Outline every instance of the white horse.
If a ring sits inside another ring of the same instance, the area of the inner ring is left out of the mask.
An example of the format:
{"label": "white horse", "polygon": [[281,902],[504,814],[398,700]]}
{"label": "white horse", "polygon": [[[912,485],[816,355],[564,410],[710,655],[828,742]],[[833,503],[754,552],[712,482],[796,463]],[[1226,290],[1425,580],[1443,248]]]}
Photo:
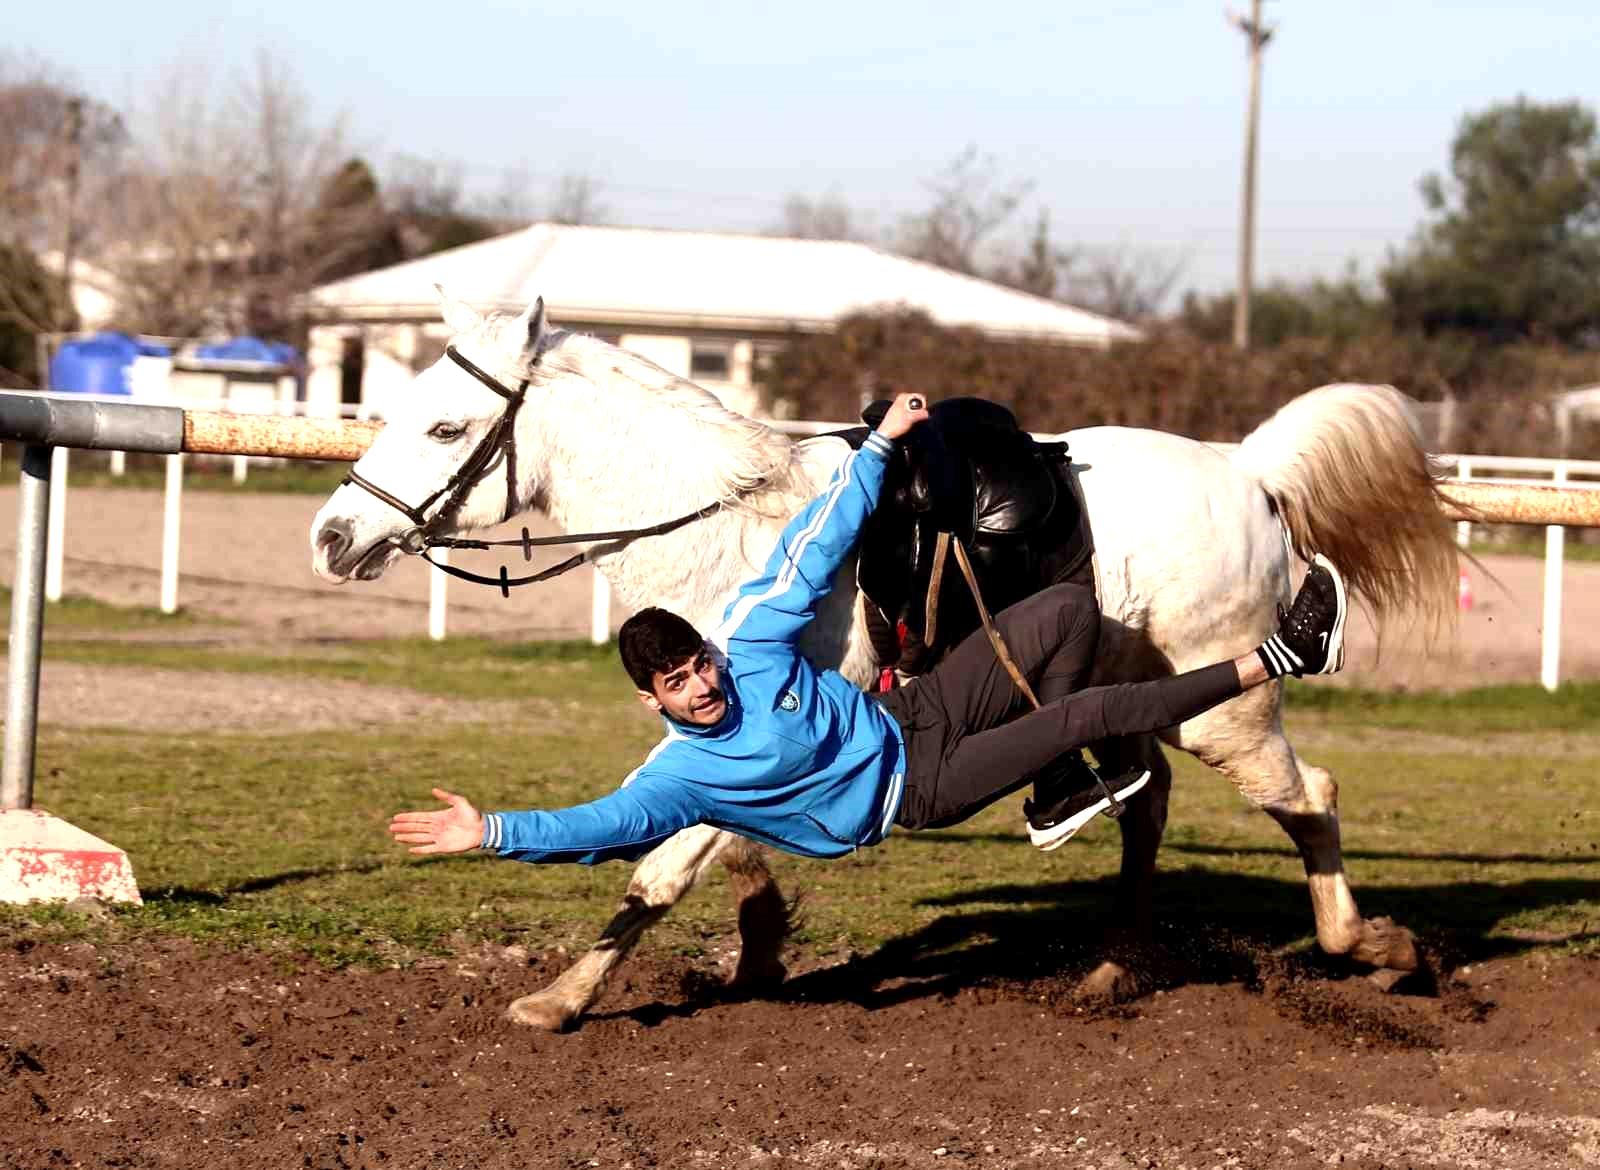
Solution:
{"label": "white horse", "polygon": [[[1454,551],[1426,459],[1396,391],[1384,386],[1336,385],[1313,391],[1287,404],[1227,456],[1200,442],[1158,432],[1107,427],[1068,432],[1096,542],[1099,597],[1105,617],[1094,682],[1138,680],[1230,658],[1269,634],[1310,551],[1328,554],[1379,617],[1406,605],[1441,614],[1454,605]],[[486,466],[436,529],[461,533],[536,508],[570,532],[624,529],[669,519],[719,500],[729,505],[670,534],[600,547],[594,560],[626,607],[662,605],[708,627],[768,554],[786,520],[824,483],[847,449],[836,437],[798,442],[725,408],[712,394],[638,356],[594,338],[551,328],[539,302],[520,316],[481,316],[440,293],[457,350],[508,388],[529,381],[514,423],[515,460]],[[1297,756],[1282,731],[1281,686],[1256,689],[1159,736],[1220,771],[1293,839],[1305,862],[1319,945],[1375,969],[1404,972],[1418,964],[1410,933],[1385,919],[1363,920],[1343,870],[1335,781]],[[621,906],[594,948],[546,989],[512,1004],[511,1019],[550,1029],[566,1028],[594,1002],[608,976],[639,937],[717,861],[732,875],[742,942],[736,985],[781,979],[786,909],[759,847],[729,832],[702,825],[679,833],[638,863]],[[454,361],[440,359],[387,409],[388,423],[355,470],[412,508],[442,487],[506,410],[507,402]],[[333,494],[311,523],[313,567],[329,580],[376,579],[397,556],[413,521],[369,491],[348,483]],[[1153,736],[1095,746],[1097,756],[1151,766],[1155,777],[1125,816],[1117,914],[1138,932],[1149,928],[1154,862],[1166,819],[1171,773]],[[848,565],[802,645],[812,660],[863,684],[879,669]],[[1083,982],[1084,992],[1119,995],[1138,989],[1137,973],[1107,960]]]}

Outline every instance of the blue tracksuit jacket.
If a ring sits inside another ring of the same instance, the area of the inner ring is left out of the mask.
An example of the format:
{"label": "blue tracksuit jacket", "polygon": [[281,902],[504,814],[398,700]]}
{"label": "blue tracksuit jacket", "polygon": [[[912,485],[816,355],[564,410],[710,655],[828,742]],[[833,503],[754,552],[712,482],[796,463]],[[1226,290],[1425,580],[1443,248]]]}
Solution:
{"label": "blue tracksuit jacket", "polygon": [[532,862],[635,860],[678,830],[705,822],[804,856],[833,857],[882,840],[893,823],[903,789],[906,755],[901,729],[882,707],[833,670],[818,670],[797,652],[796,643],[853,547],[879,495],[892,441],[874,432],[839,468],[826,490],[789,524],[760,576],[744,585],[710,640],[723,656],[721,675],[729,710],[717,724],[703,729],[664,719],[667,736],[617,790],[593,802],[557,811],[498,812],[486,815],[483,846],[505,857]]}

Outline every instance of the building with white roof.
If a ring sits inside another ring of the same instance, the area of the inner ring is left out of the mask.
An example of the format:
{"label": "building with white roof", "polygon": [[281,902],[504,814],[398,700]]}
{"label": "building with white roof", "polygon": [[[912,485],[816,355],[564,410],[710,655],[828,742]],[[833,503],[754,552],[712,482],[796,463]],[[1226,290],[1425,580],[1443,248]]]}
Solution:
{"label": "building with white roof", "polygon": [[435,283],[478,309],[519,311],[540,295],[554,323],[609,339],[721,394],[736,410],[755,410],[754,372],[763,356],[797,333],[827,331],[844,315],[867,308],[894,306],[920,309],[942,324],[974,327],[994,337],[1099,346],[1139,337],[1138,330],[1110,318],[858,243],[719,233],[537,223],[523,230],[320,286],[305,302],[312,321],[308,399],[329,414],[342,402],[381,416],[385,395],[438,357],[448,333],[440,321]]}

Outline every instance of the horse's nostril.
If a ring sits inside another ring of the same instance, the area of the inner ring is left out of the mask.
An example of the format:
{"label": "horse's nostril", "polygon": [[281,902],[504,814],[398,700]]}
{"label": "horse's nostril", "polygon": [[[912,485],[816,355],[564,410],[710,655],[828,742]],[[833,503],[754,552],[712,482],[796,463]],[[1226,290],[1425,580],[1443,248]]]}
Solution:
{"label": "horse's nostril", "polygon": [[353,539],[353,534],[348,522],[341,520],[334,520],[326,523],[319,534],[318,543],[330,564],[334,563],[349,549]]}

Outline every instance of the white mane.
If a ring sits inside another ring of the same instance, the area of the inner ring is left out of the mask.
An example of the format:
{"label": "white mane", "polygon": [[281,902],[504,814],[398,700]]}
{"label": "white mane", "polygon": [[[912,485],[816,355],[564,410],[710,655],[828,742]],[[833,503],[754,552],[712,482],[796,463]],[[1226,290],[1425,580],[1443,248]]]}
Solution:
{"label": "white mane", "polygon": [[[639,355],[587,334],[556,330],[534,368],[520,371],[536,386],[557,393],[581,381],[590,397],[602,386],[612,428],[624,427],[630,440],[618,448],[629,451],[631,464],[640,451],[667,450],[675,460],[670,479],[692,478],[701,504],[720,499],[726,507],[767,516],[787,515],[815,491],[797,463],[795,443],[769,426],[727,408],[713,393]],[[516,340],[503,337],[505,325],[516,321],[510,314],[492,314],[483,327],[499,352],[516,352]],[[693,468],[684,462],[688,452],[693,452]]]}

